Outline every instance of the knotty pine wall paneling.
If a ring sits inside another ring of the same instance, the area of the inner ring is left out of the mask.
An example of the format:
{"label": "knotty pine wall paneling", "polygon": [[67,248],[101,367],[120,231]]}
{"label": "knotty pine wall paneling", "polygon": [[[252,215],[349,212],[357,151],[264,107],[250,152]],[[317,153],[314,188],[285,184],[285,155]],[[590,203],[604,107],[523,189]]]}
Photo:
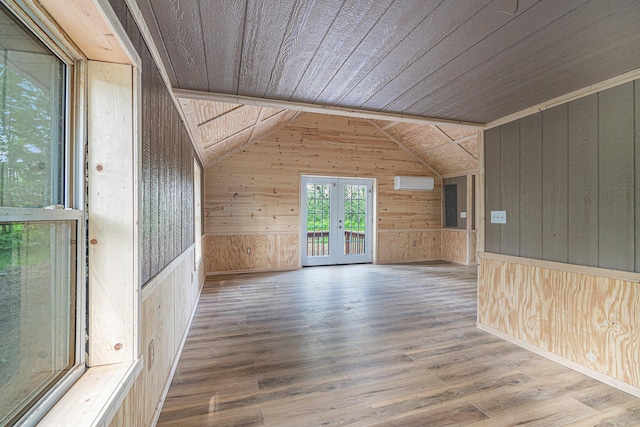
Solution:
{"label": "knotty pine wall paneling", "polygon": [[141,161],[141,258],[140,262],[143,287],[141,291],[141,349],[144,360],[144,367],[110,424],[114,427],[143,426],[152,425],[161,407],[163,395],[171,379],[171,374],[176,365],[181,347],[205,277],[203,263],[194,271],[195,255],[193,225],[193,167],[195,155],[185,127],[166,87],[150,52],[124,0],[109,0],[142,60],[141,85],[142,98]]}
{"label": "knotty pine wall paneling", "polygon": [[[441,197],[442,181],[425,166],[365,120],[361,119],[318,114],[305,114],[276,133],[252,144],[206,169],[206,185],[204,191],[206,243],[207,249],[206,272],[291,269],[300,267],[300,199],[299,188],[301,175],[376,178],[377,203],[376,207],[377,249],[377,262],[401,262],[440,259]],[[394,175],[434,176],[436,183],[434,191],[397,191],[392,188]],[[267,256],[260,260],[257,255],[263,252],[261,248],[252,247],[251,253],[246,253],[249,242],[260,245],[274,245],[280,253],[279,257]]]}

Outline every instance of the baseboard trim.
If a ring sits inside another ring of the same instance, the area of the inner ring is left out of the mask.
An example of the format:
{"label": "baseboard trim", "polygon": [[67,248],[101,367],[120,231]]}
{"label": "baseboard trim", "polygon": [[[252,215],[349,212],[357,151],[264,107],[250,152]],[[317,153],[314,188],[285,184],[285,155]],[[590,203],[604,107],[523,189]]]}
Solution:
{"label": "baseboard trim", "polygon": [[499,331],[487,325],[477,322],[476,324],[477,328],[523,348],[582,374],[634,396],[640,398],[640,388],[636,387],[617,379],[582,365],[536,346],[520,339]]}
{"label": "baseboard trim", "polygon": [[157,403],[156,407],[149,426],[156,426],[160,416],[167,395],[178,365],[180,358],[182,352],[193,320],[195,316],[196,310],[199,302],[206,278],[206,275],[199,285],[198,296],[193,307],[191,315],[186,327],[177,352],[173,362],[168,376],[163,388],[160,398]]}

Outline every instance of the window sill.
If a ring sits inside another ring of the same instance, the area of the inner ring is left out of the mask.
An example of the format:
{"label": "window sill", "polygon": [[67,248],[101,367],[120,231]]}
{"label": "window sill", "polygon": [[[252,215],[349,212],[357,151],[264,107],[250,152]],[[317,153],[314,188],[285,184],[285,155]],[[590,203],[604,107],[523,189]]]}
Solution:
{"label": "window sill", "polygon": [[116,413],[119,407],[134,383],[143,366],[143,359],[141,358],[133,362],[116,364],[89,368],[53,408],[47,414],[39,423],[38,427],[59,426],[65,425],[76,426],[106,427]]}

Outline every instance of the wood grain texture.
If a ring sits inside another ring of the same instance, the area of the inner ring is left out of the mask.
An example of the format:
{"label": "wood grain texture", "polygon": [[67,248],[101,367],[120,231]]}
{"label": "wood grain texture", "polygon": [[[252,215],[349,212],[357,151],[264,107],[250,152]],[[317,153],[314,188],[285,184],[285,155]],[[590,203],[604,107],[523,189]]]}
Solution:
{"label": "wood grain texture", "polygon": [[521,169],[520,160],[520,122],[514,122],[500,127],[501,134],[500,157],[500,171],[501,210],[506,211],[507,219],[506,224],[501,225],[500,245],[502,254],[519,256],[520,248],[520,214],[521,210],[520,193],[520,173]]}
{"label": "wood grain texture", "polygon": [[136,58],[132,57],[123,46],[127,42],[126,37],[120,39],[121,33],[109,23],[109,20],[104,18],[104,10],[94,2],[86,0],[73,0],[65,3],[52,0],[43,0],[38,3],[55,19],[56,25],[60,26],[87,58],[91,60],[133,65],[136,65]]}
{"label": "wood grain texture", "polygon": [[640,354],[638,319],[640,311],[638,294],[640,290],[637,282],[589,275],[509,261],[481,258],[479,272],[479,296],[478,321],[493,328],[615,379],[635,387],[640,385],[640,364],[638,359]]}
{"label": "wood grain texture", "polygon": [[[141,125],[142,141],[141,158],[142,196],[142,216],[141,220],[142,260],[141,264],[143,284],[147,282],[193,243],[193,161],[195,153],[185,127],[160,74],[159,70],[132,17],[131,13],[121,0],[112,0],[118,12],[118,18],[123,24],[131,40],[138,40],[134,44],[142,61],[142,121]],[[162,233],[158,230],[171,230]],[[181,6],[176,2],[174,6]]]}
{"label": "wood grain texture", "polygon": [[[233,93],[237,92],[238,77],[241,55],[236,55],[242,48],[244,29],[244,18],[246,10],[246,1],[241,0],[218,2],[198,1],[202,33],[202,37],[207,41],[204,45],[204,56],[206,60],[206,69],[208,77],[208,91],[215,92],[229,90]],[[222,33],[226,35],[224,39],[215,36]],[[229,58],[229,60],[220,60],[220,58]],[[243,22],[239,26],[238,22]]]}
{"label": "wood grain texture", "polygon": [[207,273],[214,273],[234,271],[246,272],[251,271],[261,271],[290,270],[300,268],[299,245],[299,237],[295,232],[286,234],[253,234],[231,235],[210,235],[205,237],[206,252],[208,256],[206,258],[205,269]]}
{"label": "wood grain texture", "polygon": [[[640,82],[636,81],[634,82],[635,116],[635,146],[640,148]],[[637,224],[640,219],[640,173],[635,173],[635,223]],[[640,227],[636,226],[635,231],[636,252],[635,253],[635,271],[640,273]],[[640,171],[640,151],[636,147],[635,154],[635,167],[636,171]]]}
{"label": "wood grain texture", "polygon": [[[205,45],[201,36],[202,26],[198,2],[181,0],[172,0],[162,3],[162,8],[158,2],[149,1],[149,4],[153,11],[154,17],[161,33],[167,35],[171,33],[171,37],[162,37],[162,42],[157,44],[163,44],[166,48],[177,79],[178,86],[184,88],[209,87],[206,61],[201,60],[205,54]],[[199,32],[193,32],[195,28]]]}
{"label": "wood grain texture", "polygon": [[[87,174],[92,183],[86,194],[91,200],[91,215],[88,221],[88,274],[88,332],[92,338],[88,347],[88,366],[130,362],[136,359],[135,328],[134,318],[137,314],[137,273],[134,262],[138,254],[135,242],[137,232],[134,199],[135,168],[132,156],[122,157],[121,152],[131,152],[134,144],[132,69],[131,65],[113,64],[91,61],[87,68],[89,96],[87,100],[87,138],[95,144],[87,157]],[[114,262],[120,266],[117,270],[112,269]],[[114,286],[120,292],[113,292]]]}
{"label": "wood grain texture", "polygon": [[542,183],[543,179],[542,146],[542,113],[538,113],[520,120],[520,208],[520,256],[541,259],[543,254],[542,247],[543,236],[542,207]]}
{"label": "wood grain texture", "polygon": [[[194,275],[194,249],[192,248],[180,256],[176,261],[157,275],[146,287],[142,304],[142,320],[141,337],[144,362],[144,367],[110,424],[111,427],[127,427],[135,425],[151,425],[153,420],[157,418],[159,409],[171,376],[172,369],[177,362],[178,351],[188,332],[187,328],[198,299],[204,265],[200,264],[200,273]],[[150,346],[153,346],[153,359],[149,351]]]}
{"label": "wood grain texture", "polygon": [[442,259],[441,246],[441,234],[440,230],[421,230],[387,230],[379,232],[377,236],[377,263],[395,263],[425,261],[437,260]]}
{"label": "wood grain texture", "polygon": [[501,153],[500,132],[500,128],[492,128],[484,133],[484,160],[485,180],[484,184],[485,198],[484,227],[485,231],[484,240],[484,250],[488,252],[497,253],[501,253],[501,225],[490,223],[491,211],[502,210],[501,199],[501,178],[500,159]]}
{"label": "wood grain texture", "polygon": [[[377,179],[377,230],[401,229],[399,230],[441,228],[441,182],[430,170],[387,138],[366,120],[324,115],[307,114],[279,131],[238,151],[207,169],[204,196],[206,233],[253,234],[278,232],[297,233],[300,227],[299,208],[299,178],[301,174],[324,176],[350,176]],[[435,191],[393,191],[393,179],[395,175],[431,176],[437,179]]]}
{"label": "wood grain texture", "polygon": [[567,262],[568,258],[568,127],[568,111],[567,104],[543,111],[543,143],[542,162],[544,170],[543,177],[542,200],[543,246],[543,259],[552,261]]}
{"label": "wood grain texture", "polygon": [[468,236],[469,232],[465,230],[455,230],[443,229],[441,237],[441,259],[465,265],[467,264],[467,254]]}
{"label": "wood grain texture", "polygon": [[[482,122],[491,122],[490,117],[506,116],[497,112],[506,107],[497,100],[507,98],[516,104],[531,106],[555,98],[561,89],[563,94],[590,86],[579,82],[598,74],[602,77],[594,79],[593,84],[638,67],[632,66],[611,74],[612,70],[631,58],[617,58],[612,53],[626,44],[628,40],[635,38],[632,21],[637,20],[636,6],[624,0],[616,4],[604,4],[578,1],[566,2],[553,12],[563,16],[559,19],[548,16],[548,10],[540,3],[528,13],[520,14],[521,19],[511,19],[512,24],[527,30],[538,22],[549,22],[542,31],[537,31],[489,59],[485,57],[484,64],[464,71],[461,81],[452,80],[448,89],[443,87],[441,92],[446,93],[455,87],[459,92],[452,97],[441,97],[440,106],[423,112],[432,116],[445,117],[453,111],[467,110],[468,114],[464,117],[483,117]],[[552,65],[558,66],[561,62],[577,66],[571,75],[559,75]],[[500,76],[511,79],[508,85],[501,84],[501,90],[486,90]],[[484,101],[470,109],[464,107],[471,92]],[[584,49],[601,52],[600,56],[583,55]],[[612,39],[606,41],[607,34],[614,34],[618,41],[612,48]],[[552,85],[545,86],[546,79],[552,75],[557,76]],[[528,53],[534,49],[544,55],[544,59]],[[602,20],[603,14],[607,14],[616,25]],[[581,31],[566,32],[568,28],[576,28],[581,25]],[[518,79],[512,78],[517,71],[524,71]],[[537,92],[526,93],[526,88],[538,88]],[[524,23],[527,15],[531,16],[531,21]],[[549,64],[546,70],[542,62]],[[463,95],[464,90],[471,91]],[[557,44],[562,38],[562,45]]]}
{"label": "wood grain texture", "polygon": [[635,255],[635,237],[632,231],[636,225],[633,213],[635,204],[634,197],[634,168],[635,164],[634,153],[634,104],[633,81],[599,93],[599,211],[600,215],[598,223],[599,231],[599,267],[634,271]]}
{"label": "wood grain texture", "polygon": [[476,268],[434,263],[417,263],[401,265],[366,265],[307,268],[289,272],[212,276],[205,286],[192,327],[157,426],[255,425],[276,426],[340,425],[422,426],[427,425],[496,425],[494,419],[505,425],[520,423],[561,426],[599,415],[627,419],[640,409],[640,401],[475,328],[476,296]]}
{"label": "wood grain texture", "polygon": [[598,165],[598,95],[594,95],[568,103],[569,113],[569,163],[568,167],[569,193],[568,207],[570,220],[568,233],[568,263],[592,266],[598,266],[599,206],[598,188],[599,184]]}

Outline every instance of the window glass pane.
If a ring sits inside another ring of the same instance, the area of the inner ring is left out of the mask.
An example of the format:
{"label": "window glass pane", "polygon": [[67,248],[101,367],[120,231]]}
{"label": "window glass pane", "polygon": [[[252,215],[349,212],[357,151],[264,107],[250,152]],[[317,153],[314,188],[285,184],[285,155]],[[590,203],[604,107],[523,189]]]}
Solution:
{"label": "window glass pane", "polygon": [[0,223],[0,328],[2,335],[0,342],[0,426],[16,417],[75,364],[75,294],[74,289],[76,261],[76,221],[39,221],[27,222]]}
{"label": "window glass pane", "polygon": [[0,6],[0,207],[39,207],[64,203],[64,133],[65,119],[64,115],[65,65],[37,40]]}

